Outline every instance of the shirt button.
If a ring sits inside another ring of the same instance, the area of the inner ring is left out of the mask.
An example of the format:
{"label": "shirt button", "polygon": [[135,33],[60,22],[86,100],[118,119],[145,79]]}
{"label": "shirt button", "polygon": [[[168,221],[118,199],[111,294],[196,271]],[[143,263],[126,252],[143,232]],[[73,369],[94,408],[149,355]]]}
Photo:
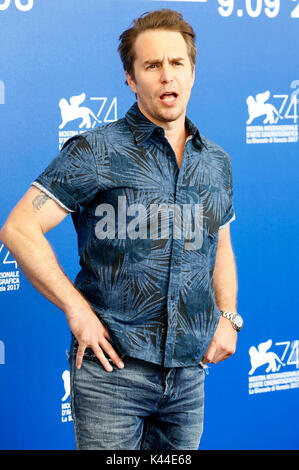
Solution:
{"label": "shirt button", "polygon": [[161,331],[163,333],[167,330],[164,328],[162,328]]}
{"label": "shirt button", "polygon": [[175,298],[175,293],[172,293],[171,296],[171,300],[174,300]]}
{"label": "shirt button", "polygon": [[179,259],[178,258],[174,258],[174,262],[177,266],[179,263]]}

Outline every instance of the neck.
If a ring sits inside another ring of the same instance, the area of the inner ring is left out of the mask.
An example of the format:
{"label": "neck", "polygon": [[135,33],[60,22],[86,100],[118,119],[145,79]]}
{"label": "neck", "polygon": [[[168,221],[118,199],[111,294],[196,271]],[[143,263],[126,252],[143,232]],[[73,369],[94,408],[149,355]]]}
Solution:
{"label": "neck", "polygon": [[186,114],[184,112],[176,121],[161,121],[154,118],[145,111],[138,102],[138,106],[141,112],[152,122],[158,126],[163,128],[165,132],[165,136],[176,153],[176,149],[184,148],[185,142],[189,134],[185,126],[185,118]]}

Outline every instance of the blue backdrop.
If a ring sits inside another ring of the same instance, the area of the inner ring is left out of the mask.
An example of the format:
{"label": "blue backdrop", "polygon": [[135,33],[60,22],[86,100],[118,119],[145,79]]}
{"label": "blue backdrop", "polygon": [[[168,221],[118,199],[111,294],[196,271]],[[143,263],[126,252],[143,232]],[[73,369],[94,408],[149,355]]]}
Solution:
{"label": "blue backdrop", "polygon": [[[205,421],[201,449],[298,449],[298,405],[299,351],[297,314],[298,216],[298,134],[299,72],[296,52],[299,47],[299,0],[228,0],[158,1],[126,0],[0,0],[0,41],[1,191],[0,226],[34,180],[58,152],[64,141],[74,134],[122,117],[136,98],[124,83],[125,77],[117,51],[119,34],[141,13],[163,7],[178,9],[193,26],[197,35],[198,53],[195,82],[187,112],[203,135],[220,144],[231,156],[234,180],[236,220],[231,224],[232,241],[237,263],[239,284],[238,309],[246,323],[239,335],[237,353],[227,361],[210,366],[206,381]],[[74,449],[74,440],[68,389],[68,365],[66,351],[69,347],[70,333],[64,314],[32,287],[5,246],[0,241],[0,418],[0,449]],[[66,273],[73,281],[79,269],[75,231],[69,216],[56,228],[46,235]],[[72,108],[67,120],[63,122],[59,104],[83,93],[80,108]],[[89,117],[79,129],[81,119],[73,119],[84,109]]]}

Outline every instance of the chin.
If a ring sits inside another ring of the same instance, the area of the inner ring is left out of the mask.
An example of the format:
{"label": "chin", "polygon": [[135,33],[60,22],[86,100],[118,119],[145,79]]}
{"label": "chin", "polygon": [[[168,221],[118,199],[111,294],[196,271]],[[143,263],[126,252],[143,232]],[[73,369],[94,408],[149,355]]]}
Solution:
{"label": "chin", "polygon": [[161,120],[170,121],[174,121],[178,119],[183,113],[184,112],[180,110],[174,110],[168,109],[170,110],[165,110],[164,112],[160,113],[159,112]]}

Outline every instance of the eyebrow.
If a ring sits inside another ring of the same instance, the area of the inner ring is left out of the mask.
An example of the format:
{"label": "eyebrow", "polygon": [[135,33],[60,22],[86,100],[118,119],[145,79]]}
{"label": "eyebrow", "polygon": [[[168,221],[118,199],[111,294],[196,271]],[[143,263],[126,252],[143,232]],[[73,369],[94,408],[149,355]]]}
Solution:
{"label": "eyebrow", "polygon": [[[146,65],[144,66],[157,63],[162,63],[163,60],[155,59],[149,59],[145,61],[144,60],[143,65]],[[179,61],[177,62],[182,61],[186,60],[182,57],[178,57],[176,58],[172,58],[171,57],[170,62]]]}

